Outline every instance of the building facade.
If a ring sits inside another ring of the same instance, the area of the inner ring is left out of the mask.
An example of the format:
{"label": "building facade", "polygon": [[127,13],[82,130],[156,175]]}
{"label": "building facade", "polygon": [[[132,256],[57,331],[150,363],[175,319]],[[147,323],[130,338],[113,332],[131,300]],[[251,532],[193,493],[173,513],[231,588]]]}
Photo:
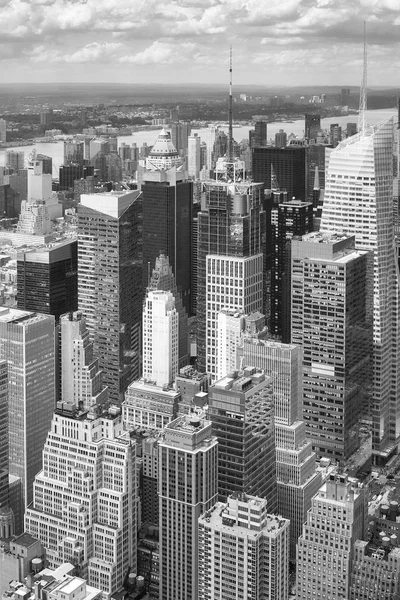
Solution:
{"label": "building facade", "polygon": [[78,211],[78,308],[84,314],[89,331],[94,344],[94,354],[99,357],[100,365],[104,372],[104,382],[109,388],[110,401],[120,403],[130,382],[139,377],[142,309],[141,203],[140,192],[134,191],[125,193],[117,192],[89,195],[82,195]]}

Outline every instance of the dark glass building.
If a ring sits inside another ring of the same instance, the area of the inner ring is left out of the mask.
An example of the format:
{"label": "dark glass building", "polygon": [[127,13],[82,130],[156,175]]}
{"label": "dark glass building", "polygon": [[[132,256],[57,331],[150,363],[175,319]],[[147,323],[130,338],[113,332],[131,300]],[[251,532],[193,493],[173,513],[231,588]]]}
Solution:
{"label": "dark glass building", "polygon": [[319,114],[305,114],[305,138],[308,142],[315,141],[321,128],[320,122],[321,118]]}
{"label": "dark glass building", "polygon": [[270,146],[266,147],[257,147],[253,148],[252,174],[254,181],[263,182],[265,188],[271,189],[271,166],[273,167],[277,181],[281,190],[286,189],[289,199],[295,198],[302,200],[306,200],[306,146],[299,146],[289,145],[284,148],[278,148]]}
{"label": "dark glass building", "polygon": [[104,382],[109,388],[109,398],[114,403],[120,403],[129,384],[140,376],[140,338],[142,315],[142,249],[141,245],[142,205],[140,191],[112,192],[81,196],[81,202],[78,207],[78,309],[84,313],[93,344],[94,354],[99,357],[100,365],[104,372]]}
{"label": "dark glass building", "polygon": [[217,382],[209,388],[209,418],[212,423],[212,434],[218,438],[218,491],[219,501],[226,502],[227,496],[236,491],[268,499],[268,512],[275,513],[277,505],[275,439],[272,379],[259,372],[253,367],[247,367],[239,374],[235,372]]}
{"label": "dark glass building", "polygon": [[179,293],[181,294],[183,305],[189,315],[191,311],[191,256],[192,234],[192,197],[193,193],[192,184],[187,178],[182,161],[172,143],[168,133],[163,130],[151,151],[141,174],[142,181],[143,209],[143,279],[144,289],[147,287],[157,258],[161,253],[168,257]]}
{"label": "dark glass building", "polygon": [[61,314],[77,310],[78,306],[77,245],[77,240],[68,240],[49,246],[29,251],[17,253],[17,308],[53,315],[57,322]]}
{"label": "dark glass building", "polygon": [[88,166],[83,166],[79,164],[69,164],[60,166],[59,171],[59,177],[60,191],[67,191],[74,188],[74,181],[82,179],[86,179],[86,177],[94,175],[94,166],[86,165]]}

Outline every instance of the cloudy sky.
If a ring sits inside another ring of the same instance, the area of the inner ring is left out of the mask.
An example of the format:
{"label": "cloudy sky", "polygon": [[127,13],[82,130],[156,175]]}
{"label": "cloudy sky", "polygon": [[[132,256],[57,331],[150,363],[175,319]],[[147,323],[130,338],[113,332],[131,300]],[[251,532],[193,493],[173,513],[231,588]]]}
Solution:
{"label": "cloudy sky", "polygon": [[358,85],[361,75],[363,20],[367,20],[369,63],[368,85],[400,85],[400,0],[0,0],[0,82],[39,82],[43,81],[155,83],[203,82],[218,83],[225,81],[230,44],[234,52],[234,81],[247,84],[274,85],[289,84]]}

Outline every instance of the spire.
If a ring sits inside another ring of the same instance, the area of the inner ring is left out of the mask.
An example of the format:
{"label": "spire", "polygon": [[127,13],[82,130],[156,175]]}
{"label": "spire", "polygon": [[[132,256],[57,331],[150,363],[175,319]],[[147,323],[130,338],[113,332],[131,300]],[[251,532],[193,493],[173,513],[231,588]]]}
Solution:
{"label": "spire", "polygon": [[363,135],[365,131],[366,127],[366,120],[367,98],[367,56],[366,33],[366,23],[364,20],[364,39],[363,62],[363,70],[362,81],[360,91],[359,118],[358,116],[358,130],[361,135]]}
{"label": "spire", "polygon": [[233,101],[232,96],[232,46],[230,46],[230,64],[229,73],[230,77],[229,90],[229,114],[228,119],[229,123],[228,138],[228,151],[227,155],[228,161],[232,162],[233,156],[233,112],[232,105]]}

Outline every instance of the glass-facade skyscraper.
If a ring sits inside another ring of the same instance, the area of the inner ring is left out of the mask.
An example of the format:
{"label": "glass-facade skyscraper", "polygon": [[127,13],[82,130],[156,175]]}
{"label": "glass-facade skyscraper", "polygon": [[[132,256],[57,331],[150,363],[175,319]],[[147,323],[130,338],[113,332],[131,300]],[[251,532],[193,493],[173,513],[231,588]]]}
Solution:
{"label": "glass-facade skyscraper", "polygon": [[141,244],[141,200],[139,191],[126,192],[117,192],[89,195],[82,195],[78,211],[78,307],[85,317],[93,344],[94,355],[99,357],[100,365],[104,372],[104,382],[109,388],[110,401],[120,403],[129,383],[140,376],[139,367],[140,339],[142,312],[142,267]]}
{"label": "glass-facade skyscraper", "polygon": [[399,315],[398,271],[395,258],[394,244],[393,191],[393,148],[394,134],[393,119],[390,119],[341,142],[331,153],[327,176],[320,231],[344,232],[355,237],[356,249],[372,251],[369,279],[369,301],[373,310],[373,387],[372,394],[373,450],[376,462],[387,457],[394,449],[393,442],[400,436],[400,404]]}

